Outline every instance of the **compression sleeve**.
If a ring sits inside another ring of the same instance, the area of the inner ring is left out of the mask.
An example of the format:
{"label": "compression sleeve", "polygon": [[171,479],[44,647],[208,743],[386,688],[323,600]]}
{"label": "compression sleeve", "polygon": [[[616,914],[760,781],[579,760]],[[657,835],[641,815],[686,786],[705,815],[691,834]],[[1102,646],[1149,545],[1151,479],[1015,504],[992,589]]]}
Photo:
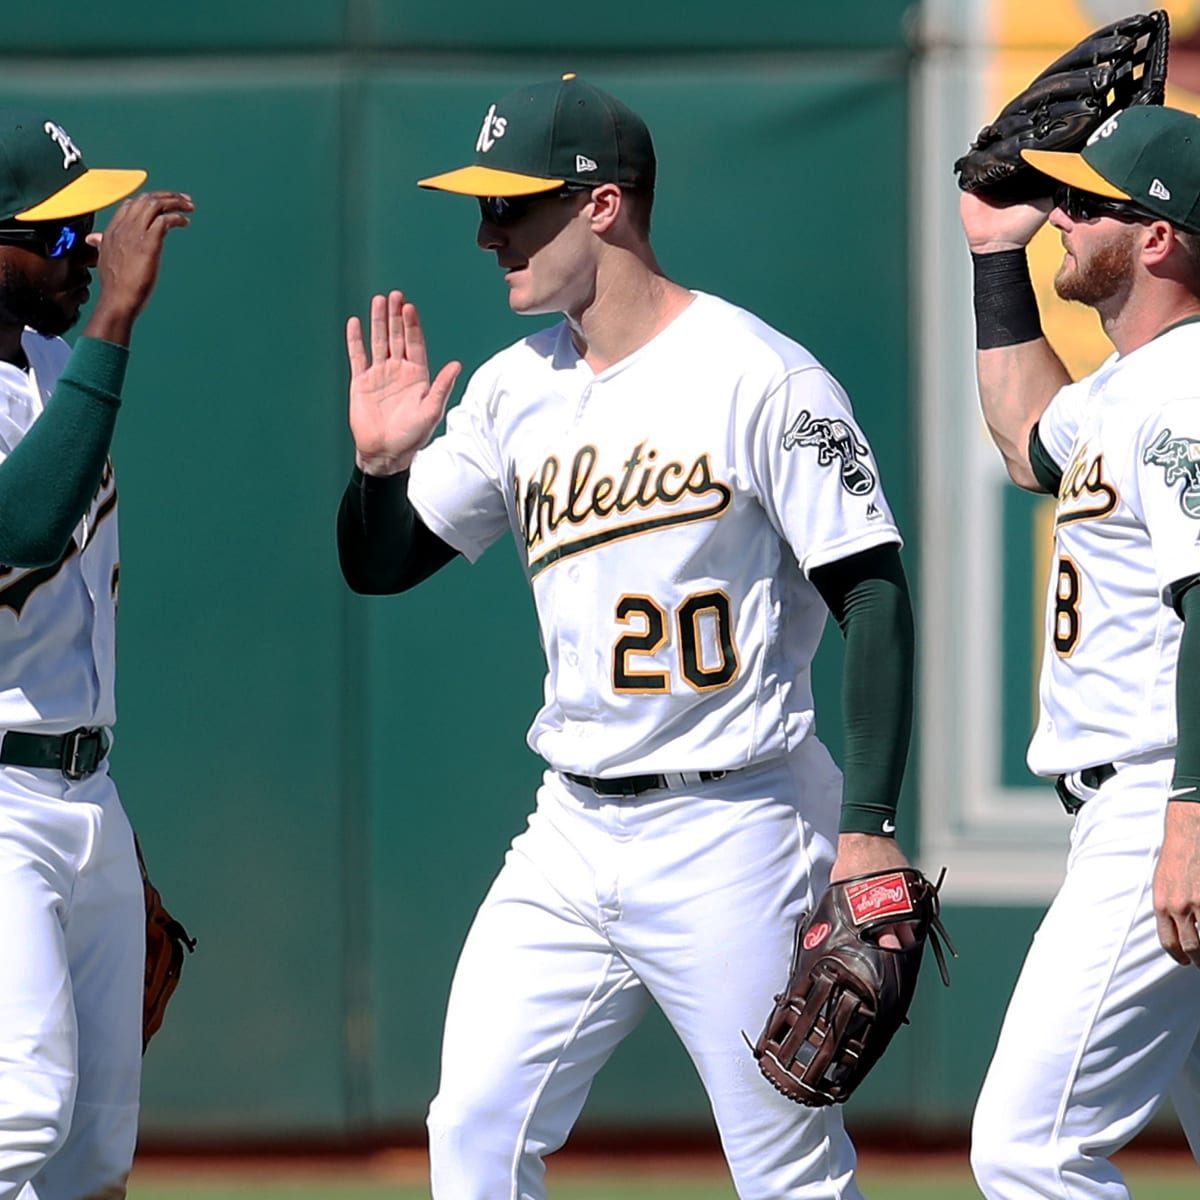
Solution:
{"label": "compression sleeve", "polygon": [[73,350],[41,415],[0,465],[0,563],[13,567],[49,566],[62,560],[75,528],[95,496],[108,457],[128,359],[128,348],[98,339],[82,337]]}
{"label": "compression sleeve", "polygon": [[909,748],[913,718],[914,631],[910,598],[898,547],[890,542],[813,570],[810,578],[839,624],[845,639],[842,690],[844,734],[844,789],[840,831],[893,835],[901,785]]}
{"label": "compression sleeve", "polygon": [[1170,792],[1182,791],[1179,799],[1200,802],[1200,688],[1196,685],[1200,677],[1200,589],[1194,576],[1191,585],[1175,596],[1175,604],[1184,622],[1180,643],[1176,684],[1177,734],[1176,761]]}
{"label": "compression sleeve", "polygon": [[456,557],[459,552],[429,530],[414,509],[408,497],[409,471],[385,477],[370,476],[355,467],[339,508],[337,524],[337,543],[342,573],[351,590],[363,595],[396,594],[413,588]]}

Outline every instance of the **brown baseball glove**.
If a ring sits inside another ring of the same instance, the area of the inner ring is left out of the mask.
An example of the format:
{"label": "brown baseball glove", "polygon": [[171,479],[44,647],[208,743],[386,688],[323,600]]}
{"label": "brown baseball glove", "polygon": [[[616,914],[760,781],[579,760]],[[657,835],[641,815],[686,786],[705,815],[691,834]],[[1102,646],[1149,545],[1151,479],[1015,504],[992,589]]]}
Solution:
{"label": "brown baseball glove", "polygon": [[982,127],[967,153],[953,164],[962,191],[978,191],[1002,203],[1033,200],[1051,195],[1055,183],[1021,159],[1021,150],[1075,151],[1082,148],[1095,130],[1116,113],[1134,105],[1164,103],[1169,45],[1169,18],[1165,10],[1136,14],[1095,30],[1038,75],[1028,86],[1002,109],[993,122]]}
{"label": "brown baseball glove", "polygon": [[[762,1072],[777,1090],[801,1104],[815,1107],[844,1102],[881,1057],[899,1026],[906,1022],[927,940],[932,943],[943,983],[950,984],[940,937],[952,955],[956,953],[940,921],[938,893],[943,877],[935,885],[913,867],[855,876],[830,885],[813,911],[800,920],[788,984],[779,996],[753,1051]],[[890,949],[879,944],[881,935],[894,933],[902,948]]]}
{"label": "brown baseball glove", "polygon": [[135,837],[135,844],[143,884],[146,915],[146,942],[143,1017],[143,1053],[152,1037],[161,1027],[168,1002],[178,985],[185,955],[194,951],[196,943],[179,921],[172,917],[163,904],[160,893],[150,881],[140,845]]}

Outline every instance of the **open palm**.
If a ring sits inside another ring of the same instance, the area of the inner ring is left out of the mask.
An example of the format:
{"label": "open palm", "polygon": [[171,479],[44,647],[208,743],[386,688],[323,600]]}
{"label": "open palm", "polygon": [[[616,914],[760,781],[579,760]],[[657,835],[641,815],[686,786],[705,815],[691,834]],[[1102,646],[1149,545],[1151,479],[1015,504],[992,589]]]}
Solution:
{"label": "open palm", "polygon": [[407,470],[417,451],[427,442],[444,414],[451,391],[461,369],[461,363],[451,361],[430,381],[426,344],[416,307],[397,291],[372,297],[370,312],[370,352],[369,357],[359,317],[350,317],[346,328],[347,348],[351,371],[349,419],[359,467],[368,474],[385,475]]}

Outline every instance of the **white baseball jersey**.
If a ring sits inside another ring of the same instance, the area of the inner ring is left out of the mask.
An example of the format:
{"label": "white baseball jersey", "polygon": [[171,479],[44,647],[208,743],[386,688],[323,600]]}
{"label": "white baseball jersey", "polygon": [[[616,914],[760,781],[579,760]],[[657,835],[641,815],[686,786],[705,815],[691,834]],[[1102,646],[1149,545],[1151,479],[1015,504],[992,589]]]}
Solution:
{"label": "white baseball jersey", "polygon": [[814,568],[900,538],[879,484],[878,468],[841,387],[809,352],[741,308],[699,293],[687,309],[647,345],[598,374],[579,355],[564,321],[496,354],[474,374],[443,435],[416,455],[408,495],[430,529],[473,562],[507,530],[512,530],[531,581],[548,668],[544,702],[529,732],[529,746],[557,769],[591,775],[734,769],[784,753],[805,738],[814,720],[809,670],[828,612],[806,575]]}
{"label": "white baseball jersey", "polygon": [[1127,356],[1112,355],[1095,373],[1059,391],[1037,426],[1042,445],[1063,471],[1056,512],[1055,551],[1048,591],[1046,638],[1040,686],[1040,719],[1028,752],[1028,766],[1039,775],[1056,775],[1172,747],[1176,740],[1175,679],[1182,622],[1170,605],[1169,586],[1200,571],[1200,376],[1200,323],[1175,327]]}
{"label": "white baseball jersey", "polygon": [[[30,568],[0,567],[0,729],[29,729],[48,734],[61,733],[82,726],[109,726],[115,719],[114,672],[118,549],[115,484],[110,462],[88,511],[75,530],[67,555],[60,564]],[[26,329],[22,341],[30,365],[28,372],[0,362],[0,460],[9,455],[42,411],[70,354],[70,347],[60,338],[47,338]]]}

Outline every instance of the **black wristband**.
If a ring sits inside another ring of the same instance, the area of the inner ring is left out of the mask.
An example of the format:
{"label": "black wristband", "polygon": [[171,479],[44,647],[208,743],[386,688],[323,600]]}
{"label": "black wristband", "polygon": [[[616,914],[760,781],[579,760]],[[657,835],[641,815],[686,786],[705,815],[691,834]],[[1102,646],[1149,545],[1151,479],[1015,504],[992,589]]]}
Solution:
{"label": "black wristband", "polygon": [[976,344],[978,349],[990,349],[1020,344],[1035,340],[1043,336],[1039,312],[1024,248],[985,254],[971,254],[974,276],[973,287],[976,324]]}

